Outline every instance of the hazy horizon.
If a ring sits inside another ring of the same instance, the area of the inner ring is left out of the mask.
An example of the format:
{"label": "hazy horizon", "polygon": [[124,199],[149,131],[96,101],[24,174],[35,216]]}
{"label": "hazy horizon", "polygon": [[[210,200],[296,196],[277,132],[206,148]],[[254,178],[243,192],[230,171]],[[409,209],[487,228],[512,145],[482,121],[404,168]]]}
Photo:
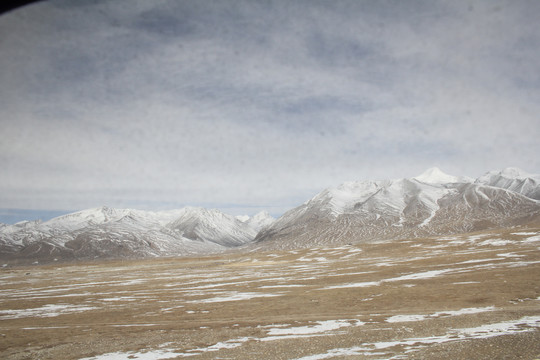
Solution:
{"label": "hazy horizon", "polygon": [[[63,210],[51,209],[44,210],[24,209],[4,209],[0,208],[0,223],[8,224],[12,224],[23,221],[33,221],[37,220],[46,221],[59,216],[88,209]],[[227,214],[235,216],[254,216],[257,212],[265,211],[275,218],[279,218],[285,212],[301,204],[317,194],[313,194],[308,198],[304,199],[300,202],[281,212],[272,212],[271,207],[255,206],[251,208],[233,204],[224,204],[219,210]],[[215,208],[208,204],[200,204],[195,206],[186,203],[186,205],[175,207],[166,207],[159,209],[136,209],[134,210],[163,211],[178,209],[188,207]],[[468,177],[474,180],[474,178],[461,174],[457,177]],[[396,179],[369,179],[372,180],[398,180]],[[529,173],[522,169],[518,169],[530,175],[538,175]],[[104,204],[95,208],[108,207]],[[430,172],[433,168],[428,168],[426,172]],[[456,176],[456,174],[445,174],[447,175]],[[336,183],[333,187],[341,185]],[[504,170],[498,169],[493,171]],[[435,167],[436,169],[441,170]]]}

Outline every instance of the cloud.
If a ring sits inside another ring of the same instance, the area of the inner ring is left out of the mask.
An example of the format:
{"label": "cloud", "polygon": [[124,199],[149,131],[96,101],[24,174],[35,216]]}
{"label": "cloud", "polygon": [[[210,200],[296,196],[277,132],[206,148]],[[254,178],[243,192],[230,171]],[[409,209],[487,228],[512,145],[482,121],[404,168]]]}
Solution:
{"label": "cloud", "polygon": [[348,180],[413,176],[434,165],[459,175],[477,176],[486,171],[515,165],[531,172],[540,172],[539,149],[539,58],[537,21],[540,5],[526,1],[511,2],[387,1],[288,2],[284,1],[157,1],[122,1],[74,2],[54,0],[33,5],[0,17],[0,127],[3,138],[0,147],[0,200],[6,207],[36,209],[77,209],[101,205],[158,209],[188,205],[257,210],[268,206],[281,211],[301,203],[321,189]]}

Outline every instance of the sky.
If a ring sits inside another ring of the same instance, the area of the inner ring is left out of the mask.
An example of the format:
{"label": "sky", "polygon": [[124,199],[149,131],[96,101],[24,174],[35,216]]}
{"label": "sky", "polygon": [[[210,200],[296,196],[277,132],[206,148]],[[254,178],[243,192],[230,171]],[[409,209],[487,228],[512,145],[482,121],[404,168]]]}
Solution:
{"label": "sky", "polygon": [[488,171],[514,167],[540,174],[540,1],[411,1],[313,1],[297,1],[55,0],[35,3],[0,15],[0,222],[7,223],[34,217],[45,219],[63,213],[105,205],[110,207],[162,210],[192,206],[216,208],[233,215],[252,215],[264,209],[277,216],[309,199],[321,190],[348,181],[412,177],[435,165],[448,174],[477,177]]}

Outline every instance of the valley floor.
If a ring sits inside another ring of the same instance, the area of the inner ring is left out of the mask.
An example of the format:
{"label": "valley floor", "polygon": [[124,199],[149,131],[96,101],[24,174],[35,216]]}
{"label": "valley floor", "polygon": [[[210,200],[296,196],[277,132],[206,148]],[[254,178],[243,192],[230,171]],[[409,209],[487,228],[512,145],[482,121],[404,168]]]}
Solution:
{"label": "valley floor", "polygon": [[371,244],[272,252],[247,252],[188,259],[168,259],[8,268],[0,270],[0,358],[5,359],[78,359],[93,360],[126,359],[272,359],[536,359],[540,358],[540,229],[515,229],[504,231]]}

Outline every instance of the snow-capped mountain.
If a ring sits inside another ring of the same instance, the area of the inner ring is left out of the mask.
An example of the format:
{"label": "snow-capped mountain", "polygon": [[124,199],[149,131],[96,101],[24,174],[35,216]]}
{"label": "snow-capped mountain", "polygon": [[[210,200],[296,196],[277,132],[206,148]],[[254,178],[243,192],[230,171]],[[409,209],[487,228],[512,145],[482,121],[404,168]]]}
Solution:
{"label": "snow-capped mountain", "polygon": [[0,258],[45,261],[57,259],[76,259],[177,256],[218,252],[231,247],[241,246],[253,240],[258,231],[259,224],[263,219],[260,214],[242,221],[219,211],[192,207],[176,210],[157,212],[102,207],[89,209],[58,217],[45,222],[35,221],[6,225],[0,228]]}
{"label": "snow-capped mountain", "polygon": [[448,175],[435,167],[415,177],[391,180],[349,182],[324,190],[303,204],[287,212],[276,220],[264,211],[252,217],[227,215],[219,211],[191,207],[175,210],[156,212],[103,207],[85,210],[55,218],[45,222],[27,221],[11,225],[0,224],[0,260],[27,260],[49,261],[60,259],[129,258],[133,257],[194,255],[215,252],[254,243],[259,248],[285,248],[409,238],[426,236],[451,234],[540,222],[540,176],[528,174],[519,169],[511,168],[488,173],[476,179]]}
{"label": "snow-capped mountain", "polygon": [[[523,172],[514,173],[514,182],[490,181],[486,184],[485,176],[475,180],[470,178],[447,175],[437,168],[433,168],[416,177],[405,179],[353,182],[347,182],[335,188],[326,189],[302,205],[287,212],[270,226],[259,233],[255,240],[259,246],[292,247],[393,239],[465,232],[498,227],[515,225],[540,218],[540,202],[533,197],[539,190],[538,183],[529,177],[523,180]],[[503,170],[500,174],[506,174],[505,179],[510,180],[510,170]],[[513,185],[518,183],[526,183],[529,187]],[[527,192],[516,192],[524,188]]]}
{"label": "snow-capped mountain", "polygon": [[434,167],[427,170],[420,175],[412,178],[420,182],[431,184],[459,183],[468,182],[472,182],[474,179],[463,176],[455,176],[449,175],[443,172],[437,167]]}
{"label": "snow-capped mountain", "polygon": [[269,213],[265,211],[261,211],[252,217],[247,220],[247,224],[256,231],[256,233],[260,232],[263,229],[271,225],[276,219],[269,214]]}
{"label": "snow-capped mountain", "polygon": [[257,232],[254,228],[250,227],[247,222],[243,222],[233,216],[225,214],[217,210],[211,210],[200,208],[185,208],[178,218],[166,225],[167,228],[176,232],[181,236],[188,239],[196,241],[209,241],[221,245],[229,247],[240,246],[252,240],[256,236]]}
{"label": "snow-capped mountain", "polygon": [[540,200],[540,175],[529,174],[518,168],[507,168],[501,171],[492,171],[485,174],[477,179],[476,183],[502,188],[510,190],[521,194],[525,196],[536,200]]}

